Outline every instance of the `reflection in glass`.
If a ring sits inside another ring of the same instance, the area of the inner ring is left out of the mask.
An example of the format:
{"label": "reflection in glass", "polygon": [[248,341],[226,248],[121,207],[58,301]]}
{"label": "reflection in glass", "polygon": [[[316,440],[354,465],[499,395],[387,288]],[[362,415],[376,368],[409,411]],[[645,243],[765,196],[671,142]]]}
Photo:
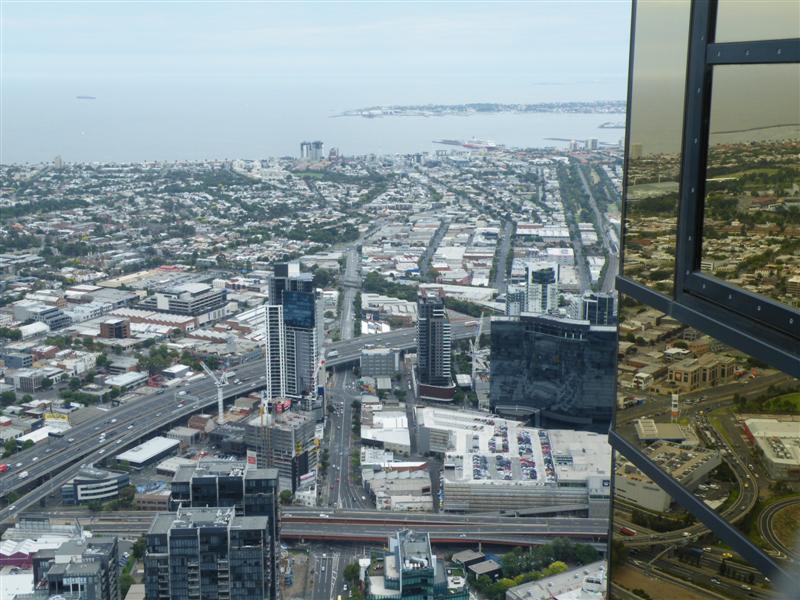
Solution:
{"label": "reflection in glass", "polygon": [[[800,478],[800,382],[650,307],[623,296],[620,303],[617,405],[614,429],[704,503],[731,522],[757,534],[758,543],[768,551],[788,553],[800,552],[794,541],[799,531],[790,519],[761,518],[770,502],[796,489]],[[639,516],[630,518],[636,526],[654,518],[666,530],[679,530],[694,522],[694,517],[622,457],[615,464],[615,498]],[[800,511],[800,502],[788,511]]]}
{"label": "reflection in glass", "polygon": [[720,0],[718,6],[715,42],[729,42],[795,38],[800,37],[800,3],[795,0],[760,0],[756,2],[737,0]]}
{"label": "reflection in glass", "polygon": [[[738,598],[747,597],[751,591],[756,598],[771,593],[772,583],[701,525],[684,517],[681,513],[657,514],[633,503],[615,488],[610,565],[610,598],[626,598],[625,591],[641,590],[647,594],[646,598],[672,600],[679,598],[703,599],[710,591],[723,597]],[[653,495],[666,495],[662,489],[651,482],[649,486]],[[615,474],[615,486],[619,486],[620,476]]]}
{"label": "reflection in glass", "polygon": [[611,419],[614,401],[615,351],[617,344],[616,325],[594,325],[587,321],[524,313],[519,317],[500,317],[492,319],[491,350],[491,407],[493,412],[509,417],[529,419],[535,426],[584,430],[607,433]]}
{"label": "reflection in glass", "polygon": [[719,66],[714,70],[713,79],[701,270],[744,288],[796,307],[800,301],[800,151],[800,65],[795,64]]}
{"label": "reflection in glass", "polygon": [[629,111],[630,126],[625,198],[624,275],[666,293],[671,293],[673,280],[680,165],[680,159],[689,18],[689,1],[637,3],[635,48],[633,54],[632,95]]}

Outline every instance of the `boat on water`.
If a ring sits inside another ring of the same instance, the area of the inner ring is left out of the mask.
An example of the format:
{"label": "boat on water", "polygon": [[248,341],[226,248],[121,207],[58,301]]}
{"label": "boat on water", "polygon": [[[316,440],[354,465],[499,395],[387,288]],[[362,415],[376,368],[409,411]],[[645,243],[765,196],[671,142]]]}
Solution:
{"label": "boat on water", "polygon": [[495,142],[482,140],[476,138],[472,138],[472,139],[462,144],[463,147],[471,149],[482,149],[493,150],[498,148],[498,146]]}
{"label": "boat on water", "polygon": [[625,129],[625,122],[612,122],[608,121],[610,122],[605,122],[599,125],[598,128],[609,129]]}
{"label": "boat on water", "polygon": [[493,150],[502,147],[496,144],[495,142],[482,140],[475,138],[473,138],[467,141],[451,139],[446,139],[434,140],[434,143],[446,145],[450,145],[459,146],[470,149],[476,149]]}

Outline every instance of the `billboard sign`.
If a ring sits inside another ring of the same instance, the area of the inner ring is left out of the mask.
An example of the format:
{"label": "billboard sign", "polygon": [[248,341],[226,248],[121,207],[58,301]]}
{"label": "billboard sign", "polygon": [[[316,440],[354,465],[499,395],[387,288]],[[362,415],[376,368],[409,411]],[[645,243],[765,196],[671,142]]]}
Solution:
{"label": "billboard sign", "polygon": [[69,416],[66,414],[56,413],[50,412],[43,415],[45,421],[50,421],[69,422]]}

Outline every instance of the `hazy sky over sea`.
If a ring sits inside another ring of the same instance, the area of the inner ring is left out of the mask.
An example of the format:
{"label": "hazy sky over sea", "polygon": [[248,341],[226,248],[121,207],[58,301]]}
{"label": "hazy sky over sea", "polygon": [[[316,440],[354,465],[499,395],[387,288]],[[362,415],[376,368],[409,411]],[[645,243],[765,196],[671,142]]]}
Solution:
{"label": "hazy sky over sea", "polygon": [[[278,129],[289,135],[287,117],[296,121],[299,139],[305,136],[298,115],[321,118],[349,108],[392,103],[532,102],[562,100],[625,99],[630,3],[605,1],[561,2],[476,3],[430,2],[317,2],[295,3],[222,2],[2,2],[2,161],[49,159],[63,146],[79,148],[74,136],[86,137],[93,110],[104,120],[114,114],[129,125],[103,123],[103,129],[115,139],[110,155],[147,129],[151,137],[201,129],[225,116],[235,131],[248,118],[263,122],[263,111],[285,113]],[[79,152],[72,160],[102,160],[103,148],[93,141],[90,152]],[[78,95],[97,96],[97,101],[77,100]],[[222,138],[226,151],[236,151]]]}

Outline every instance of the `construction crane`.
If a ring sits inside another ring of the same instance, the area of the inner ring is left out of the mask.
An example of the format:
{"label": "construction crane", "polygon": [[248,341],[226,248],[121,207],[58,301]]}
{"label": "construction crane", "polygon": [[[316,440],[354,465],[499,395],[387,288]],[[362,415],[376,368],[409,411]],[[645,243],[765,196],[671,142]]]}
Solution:
{"label": "construction crane", "polygon": [[218,424],[224,424],[223,386],[227,385],[228,381],[227,379],[229,374],[227,371],[223,371],[221,377],[218,378],[210,368],[205,363],[201,361],[201,366],[206,373],[215,383],[217,390],[218,416],[217,419]]}
{"label": "construction crane", "polygon": [[471,371],[472,383],[474,387],[476,374],[476,363],[477,355],[480,344],[480,338],[482,333],[482,329],[484,316],[484,312],[482,312],[478,325],[477,331],[474,339],[469,340],[471,363]]}

